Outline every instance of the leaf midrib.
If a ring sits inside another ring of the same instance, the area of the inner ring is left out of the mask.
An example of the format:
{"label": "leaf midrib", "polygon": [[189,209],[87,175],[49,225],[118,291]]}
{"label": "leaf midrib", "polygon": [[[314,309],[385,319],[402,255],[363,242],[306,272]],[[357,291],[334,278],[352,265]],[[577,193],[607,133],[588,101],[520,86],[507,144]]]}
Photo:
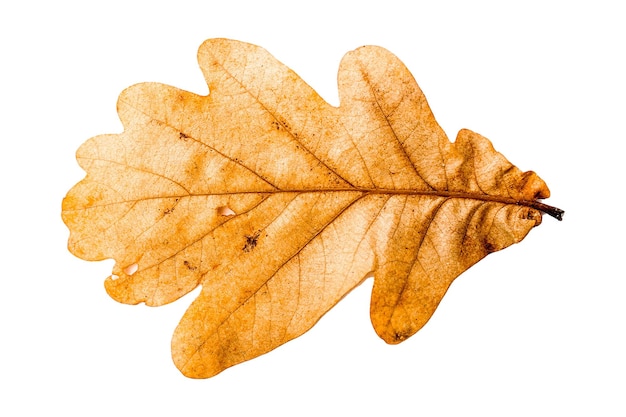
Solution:
{"label": "leaf midrib", "polygon": [[551,207],[537,200],[525,200],[508,197],[469,192],[440,190],[385,189],[367,188],[355,187],[353,188],[331,188],[309,189],[281,189],[261,191],[251,190],[199,193],[177,194],[165,195],[150,197],[144,197],[134,200],[123,200],[66,211],[84,210],[90,208],[102,207],[117,204],[129,203],[148,200],[169,199],[193,197],[220,196],[230,196],[250,194],[267,195],[290,193],[300,194],[307,193],[359,192],[363,194],[360,198],[369,195],[381,194],[382,195],[395,195],[424,196],[448,198],[474,200],[497,203],[517,205],[529,207],[546,212]]}

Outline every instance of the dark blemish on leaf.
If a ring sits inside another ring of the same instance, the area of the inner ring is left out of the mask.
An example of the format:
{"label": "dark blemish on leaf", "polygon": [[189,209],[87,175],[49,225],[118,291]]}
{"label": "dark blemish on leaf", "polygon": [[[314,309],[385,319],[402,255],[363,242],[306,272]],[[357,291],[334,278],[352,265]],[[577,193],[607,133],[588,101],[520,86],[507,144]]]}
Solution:
{"label": "dark blemish on leaf", "polygon": [[394,335],[394,340],[399,343],[405,340],[410,336],[402,332],[398,332],[397,330]]}
{"label": "dark blemish on leaf", "polygon": [[488,253],[491,253],[496,251],[496,247],[492,244],[489,242],[485,242],[484,245],[484,247]]}
{"label": "dark blemish on leaf", "polygon": [[197,268],[198,267],[194,266],[187,261],[186,259],[183,263],[187,268],[187,269],[191,271],[195,271]]}
{"label": "dark blemish on leaf", "polygon": [[253,250],[256,246],[258,242],[258,239],[260,235],[260,231],[256,231],[253,235],[245,235],[246,240],[242,250],[247,253]]}
{"label": "dark blemish on leaf", "polygon": [[174,211],[176,204],[179,200],[179,198],[177,198],[176,197],[174,206],[171,207],[165,210],[164,210],[163,214],[165,215],[169,215],[170,214]]}
{"label": "dark blemish on leaf", "polygon": [[179,138],[185,140],[189,138],[190,138],[190,136],[182,132],[179,132]]}
{"label": "dark blemish on leaf", "polygon": [[281,118],[280,123],[286,130],[290,130],[290,127],[286,121],[287,120],[282,119]]}
{"label": "dark blemish on leaf", "polygon": [[535,212],[533,210],[529,209],[526,215],[526,219],[529,220],[535,220]]}
{"label": "dark blemish on leaf", "polygon": [[[272,127],[276,129],[277,130],[285,130],[290,131],[290,127],[286,120],[280,118],[277,120],[273,120],[271,123]],[[298,136],[295,133],[294,136]]]}

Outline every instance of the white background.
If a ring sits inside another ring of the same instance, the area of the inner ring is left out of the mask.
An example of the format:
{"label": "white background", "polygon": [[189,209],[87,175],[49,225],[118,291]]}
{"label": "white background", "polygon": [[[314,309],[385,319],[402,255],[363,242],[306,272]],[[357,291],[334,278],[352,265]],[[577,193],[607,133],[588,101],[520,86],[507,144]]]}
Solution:
{"label": "white background", "polygon": [[[626,416],[626,278],[624,270],[624,148],[626,111],[625,14],[619,1],[434,2],[356,1],[143,2],[110,1],[102,2],[4,2],[0,9],[1,195],[0,414],[5,416],[166,415],[339,415]],[[504,155],[523,170],[533,169],[549,184],[553,195],[547,202],[567,210],[563,223],[547,217],[522,243],[484,259],[454,283],[430,322],[412,338],[398,346],[388,346],[373,333],[368,316],[371,280],[350,294],[308,333],[270,353],[204,381],[184,378],[170,361],[170,336],[194,294],[160,308],[121,305],[108,298],[102,284],[113,262],[89,263],[76,258],[65,250],[68,232],[60,218],[61,200],[69,188],[84,176],[73,156],[79,145],[93,135],[122,131],[115,110],[116,96],[127,86],[144,81],[158,81],[203,94],[208,91],[196,62],[196,50],[205,38],[226,37],[260,44],[298,73],[332,104],[338,104],[335,78],[340,58],[348,51],[368,43],[386,47],[405,62],[424,91],[440,124],[452,139],[463,126],[487,136]]]}

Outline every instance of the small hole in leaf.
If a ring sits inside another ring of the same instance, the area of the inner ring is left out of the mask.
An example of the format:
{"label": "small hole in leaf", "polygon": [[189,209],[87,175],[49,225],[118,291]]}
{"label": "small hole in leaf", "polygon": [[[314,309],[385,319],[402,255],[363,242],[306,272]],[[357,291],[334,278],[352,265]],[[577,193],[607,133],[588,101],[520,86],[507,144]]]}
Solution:
{"label": "small hole in leaf", "polygon": [[114,274],[113,274],[109,277],[113,280],[115,280],[119,279],[119,276]]}
{"label": "small hole in leaf", "polygon": [[135,263],[128,266],[124,269],[124,273],[129,276],[134,274],[138,269],[138,265],[139,264]]}
{"label": "small hole in leaf", "polygon": [[236,214],[234,211],[227,206],[221,206],[217,208],[217,212],[219,215],[226,216],[232,216]]}

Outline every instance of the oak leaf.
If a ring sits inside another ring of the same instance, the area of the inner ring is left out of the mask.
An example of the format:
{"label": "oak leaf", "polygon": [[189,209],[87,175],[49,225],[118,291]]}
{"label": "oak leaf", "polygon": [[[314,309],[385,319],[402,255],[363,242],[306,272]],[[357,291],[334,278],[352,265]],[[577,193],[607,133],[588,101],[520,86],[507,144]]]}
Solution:
{"label": "oak leaf", "polygon": [[201,285],[202,290],[183,317],[172,338],[173,360],[186,376],[204,378],[269,351],[309,330],[325,313],[369,275],[374,275],[370,317],[376,333],[388,343],[399,343],[417,332],[430,318],[453,279],[486,255],[522,240],[533,227],[540,224],[543,211],[560,218],[562,211],[536,201],[550,196],[546,185],[534,172],[522,172],[497,152],[486,138],[464,129],[452,144],[434,118],[425,97],[406,67],[393,55],[381,47],[365,46],[345,55],[338,73],[340,107],[330,106],[296,74],[258,46],[225,39],[211,39],[200,47],[198,56],[210,93],[202,96],[157,83],[136,84],[121,93],[117,109],[124,126],[124,133],[98,136],[87,141],[77,152],[77,159],[88,175],[71,189],[63,201],[62,216],[70,231],[69,250],[84,260],[114,259],[117,264],[104,286],[111,297],[122,303],[158,306],[174,301]]}

